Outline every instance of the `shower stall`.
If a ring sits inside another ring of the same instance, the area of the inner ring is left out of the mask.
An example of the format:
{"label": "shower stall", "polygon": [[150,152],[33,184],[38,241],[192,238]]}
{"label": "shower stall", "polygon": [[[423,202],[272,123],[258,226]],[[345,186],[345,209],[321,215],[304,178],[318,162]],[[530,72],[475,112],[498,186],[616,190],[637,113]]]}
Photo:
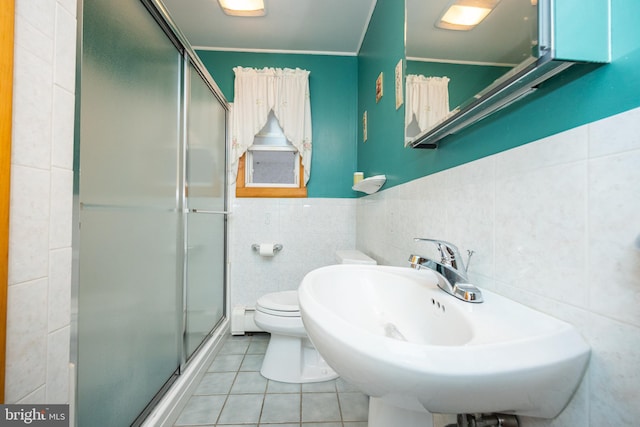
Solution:
{"label": "shower stall", "polygon": [[72,361],[75,367],[76,426],[125,426],[139,423],[159,396],[185,368],[201,346],[226,319],[226,122],[228,103],[158,0],[83,0],[79,2],[75,167],[74,293]]}

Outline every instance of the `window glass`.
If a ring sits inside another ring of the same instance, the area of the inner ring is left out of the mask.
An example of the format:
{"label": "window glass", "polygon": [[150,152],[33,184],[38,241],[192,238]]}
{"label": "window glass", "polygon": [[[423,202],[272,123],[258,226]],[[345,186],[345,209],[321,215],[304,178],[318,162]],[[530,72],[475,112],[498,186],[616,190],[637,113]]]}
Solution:
{"label": "window glass", "polygon": [[252,179],[252,184],[288,184],[297,186],[296,168],[297,164],[297,152],[291,151],[260,151],[250,151],[251,162],[251,166],[253,170]]}

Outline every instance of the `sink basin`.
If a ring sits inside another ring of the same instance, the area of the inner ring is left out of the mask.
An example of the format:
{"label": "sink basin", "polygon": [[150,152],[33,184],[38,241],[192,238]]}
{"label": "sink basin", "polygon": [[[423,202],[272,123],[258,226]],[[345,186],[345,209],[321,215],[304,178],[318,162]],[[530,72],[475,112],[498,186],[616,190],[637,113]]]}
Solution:
{"label": "sink basin", "polygon": [[370,396],[369,426],[431,426],[431,413],[479,413],[498,412],[552,419],[563,410],[578,386],[588,363],[590,348],[572,325],[531,309],[497,294],[483,290],[484,303],[472,304],[455,299],[437,287],[437,272],[390,266],[336,265],[314,270],[305,276],[299,289],[300,308],[306,331],[321,355],[338,374]]}

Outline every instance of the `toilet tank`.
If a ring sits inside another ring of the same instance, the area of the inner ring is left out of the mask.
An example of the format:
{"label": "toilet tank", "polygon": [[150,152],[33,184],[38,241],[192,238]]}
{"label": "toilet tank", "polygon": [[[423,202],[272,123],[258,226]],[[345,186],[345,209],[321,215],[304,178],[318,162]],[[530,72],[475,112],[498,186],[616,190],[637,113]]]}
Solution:
{"label": "toilet tank", "polygon": [[357,250],[337,250],[336,253],[336,261],[340,264],[362,264],[375,265],[378,263],[373,259],[361,252]]}

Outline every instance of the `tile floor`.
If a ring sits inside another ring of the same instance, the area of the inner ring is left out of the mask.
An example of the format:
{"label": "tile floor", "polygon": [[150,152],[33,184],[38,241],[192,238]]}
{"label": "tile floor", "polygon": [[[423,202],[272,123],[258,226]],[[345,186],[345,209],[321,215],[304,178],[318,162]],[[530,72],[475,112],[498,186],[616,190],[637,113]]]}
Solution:
{"label": "tile floor", "polygon": [[261,427],[265,426],[280,427],[367,427],[368,397],[357,390],[341,379],[318,383],[296,384],[282,383],[265,379],[259,372],[269,338],[269,334],[256,334],[251,336],[230,336],[226,341],[179,417],[175,426],[224,426]]}

